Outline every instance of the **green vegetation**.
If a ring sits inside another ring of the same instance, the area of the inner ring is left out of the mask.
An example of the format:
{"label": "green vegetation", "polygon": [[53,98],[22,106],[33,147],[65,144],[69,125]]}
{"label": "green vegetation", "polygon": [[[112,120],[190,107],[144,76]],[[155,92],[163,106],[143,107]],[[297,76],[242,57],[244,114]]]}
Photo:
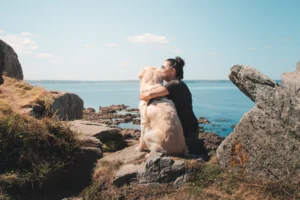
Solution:
{"label": "green vegetation", "polygon": [[103,162],[98,162],[97,166],[95,168],[93,178],[93,182],[91,185],[81,192],[80,197],[82,197],[85,199],[91,200],[104,199],[119,199],[119,193],[118,189],[113,186],[112,187],[112,183],[114,175],[119,168],[122,163],[120,162],[115,162],[101,161]]}
{"label": "green vegetation", "polygon": [[79,152],[79,143],[76,136],[70,129],[61,122],[52,118],[44,118],[40,120],[27,116],[23,116],[15,112],[5,100],[0,100],[0,185],[0,199],[10,197],[7,195],[19,195],[26,196],[26,193],[38,188],[40,189],[55,182],[54,178],[60,171],[73,162],[76,156]]}

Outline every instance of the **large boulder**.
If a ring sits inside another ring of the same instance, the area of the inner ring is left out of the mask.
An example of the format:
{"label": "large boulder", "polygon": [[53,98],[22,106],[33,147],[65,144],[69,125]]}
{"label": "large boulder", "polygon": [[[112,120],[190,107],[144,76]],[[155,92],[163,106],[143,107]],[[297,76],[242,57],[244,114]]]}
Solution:
{"label": "large boulder", "polygon": [[83,111],[84,105],[83,101],[78,95],[71,93],[62,93],[55,98],[53,104],[51,105],[51,109],[52,113],[56,113],[60,119],[65,120],[69,120],[82,119],[83,115]]}
{"label": "large boulder", "polygon": [[[220,166],[225,167],[243,166],[251,173],[263,178],[296,181],[300,181],[300,100],[299,102],[300,93],[298,89],[300,86],[300,80],[298,76],[298,72],[287,75],[283,75],[283,85],[279,86],[276,82],[253,68],[239,65],[236,65],[231,68],[230,79],[236,86],[256,104],[249,112],[245,113],[234,130],[222,143],[217,150],[217,159]],[[285,78],[291,76],[295,77],[290,79]],[[298,80],[295,80],[296,76]]]}
{"label": "large boulder", "polygon": [[2,75],[4,72],[6,75],[6,76],[14,78],[19,80],[23,80],[23,74],[22,69],[20,63],[18,59],[18,56],[13,49],[13,48],[1,40],[0,41],[0,84],[4,83],[3,82]]}

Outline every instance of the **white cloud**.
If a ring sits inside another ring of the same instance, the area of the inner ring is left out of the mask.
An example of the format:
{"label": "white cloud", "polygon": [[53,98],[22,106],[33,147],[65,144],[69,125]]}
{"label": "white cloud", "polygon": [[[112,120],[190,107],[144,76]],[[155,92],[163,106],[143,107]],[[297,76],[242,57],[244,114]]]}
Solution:
{"label": "white cloud", "polygon": [[53,59],[49,61],[51,62],[49,63],[55,64],[60,62],[60,60],[54,59]]}
{"label": "white cloud", "polygon": [[145,33],[145,34],[137,36],[132,36],[128,37],[128,41],[141,44],[148,44],[152,43],[157,44],[167,44],[168,42],[168,41],[165,36],[160,36],[147,33]]}
{"label": "white cloud", "polygon": [[24,36],[31,36],[32,34],[28,32],[23,32],[19,35]]}
{"label": "white cloud", "polygon": [[50,58],[53,56],[51,54],[45,53],[41,53],[43,54],[38,54],[37,58],[38,57],[43,58]]}
{"label": "white cloud", "polygon": [[213,52],[212,51],[211,55],[217,55],[217,53]]}
{"label": "white cloud", "polygon": [[33,45],[34,47],[32,48],[36,49],[37,47],[35,42],[28,38],[25,38],[22,43],[24,45]]}
{"label": "white cloud", "polygon": [[84,48],[90,48],[95,47],[93,45],[89,44],[88,44],[84,46],[86,47]]}
{"label": "white cloud", "polygon": [[107,47],[116,47],[118,45],[115,43],[108,43],[104,45]]}
{"label": "white cloud", "polygon": [[0,34],[5,33],[3,32],[5,31],[0,29]]}
{"label": "white cloud", "polygon": [[256,48],[250,47],[249,46],[248,50],[252,50],[252,51],[256,50]]}
{"label": "white cloud", "polygon": [[21,36],[10,34],[4,34],[6,35],[1,35],[0,38],[1,39],[8,44],[15,50],[17,54],[32,54],[33,50],[36,50],[38,47],[38,45],[31,39],[25,36]]}

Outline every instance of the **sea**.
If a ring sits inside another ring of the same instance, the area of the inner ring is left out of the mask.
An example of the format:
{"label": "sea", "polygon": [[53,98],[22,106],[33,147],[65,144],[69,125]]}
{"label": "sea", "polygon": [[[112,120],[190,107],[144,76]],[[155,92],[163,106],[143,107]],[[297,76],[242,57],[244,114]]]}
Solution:
{"label": "sea", "polygon": [[[205,132],[213,132],[221,136],[225,137],[233,131],[234,127],[240,120],[242,116],[252,108],[255,104],[245,95],[229,80],[186,80],[185,82],[191,91],[193,100],[193,109],[197,118],[204,117],[211,122],[208,124],[199,124],[199,126],[203,126]],[[68,81],[46,80],[27,80],[27,82],[33,85],[43,87],[48,90],[55,90],[74,93],[81,97],[83,99],[85,108],[93,108],[98,111],[99,107],[122,104],[124,104],[132,108],[137,108],[139,104],[139,81]],[[126,124],[120,124],[120,127],[125,128],[134,128],[139,129],[139,126],[128,123]]]}

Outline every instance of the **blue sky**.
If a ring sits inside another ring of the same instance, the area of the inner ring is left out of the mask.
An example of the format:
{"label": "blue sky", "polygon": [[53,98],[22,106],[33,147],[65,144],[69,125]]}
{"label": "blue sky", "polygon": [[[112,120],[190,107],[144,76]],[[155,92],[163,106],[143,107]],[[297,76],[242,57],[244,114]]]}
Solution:
{"label": "blue sky", "polygon": [[32,0],[22,1],[9,0],[1,2],[0,38],[12,46],[18,54],[23,70],[25,79],[32,80],[138,80],[138,74],[143,67],[151,65],[160,67],[165,59],[180,56],[186,61],[184,78],[189,80],[194,79],[228,79],[230,67],[237,63],[254,67],[266,75],[274,79],[280,79],[282,73],[295,70],[296,64],[300,59],[300,1],[210,1],[190,0],[180,1],[154,0],[100,1],[82,0],[72,1],[66,0],[36,1]]}

